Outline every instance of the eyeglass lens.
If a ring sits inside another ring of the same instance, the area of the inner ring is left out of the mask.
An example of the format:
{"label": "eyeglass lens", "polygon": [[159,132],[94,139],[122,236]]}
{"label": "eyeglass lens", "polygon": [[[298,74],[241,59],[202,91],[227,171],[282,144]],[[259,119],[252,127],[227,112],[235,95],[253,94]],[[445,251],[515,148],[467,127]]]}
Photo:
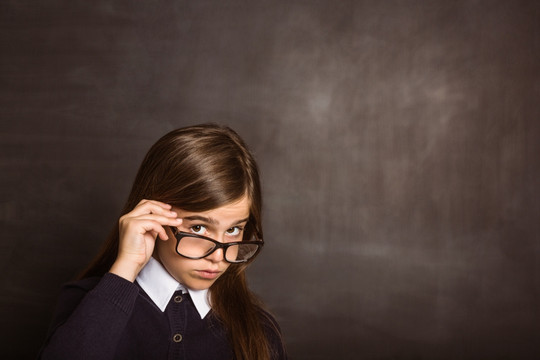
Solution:
{"label": "eyeglass lens", "polygon": [[[192,258],[202,258],[210,254],[216,246],[216,244],[207,240],[199,238],[186,236],[181,239],[178,244],[177,251],[184,256]],[[240,262],[245,261],[254,256],[258,249],[258,244],[243,244],[241,243],[228,246],[224,251],[226,260],[230,262]]]}

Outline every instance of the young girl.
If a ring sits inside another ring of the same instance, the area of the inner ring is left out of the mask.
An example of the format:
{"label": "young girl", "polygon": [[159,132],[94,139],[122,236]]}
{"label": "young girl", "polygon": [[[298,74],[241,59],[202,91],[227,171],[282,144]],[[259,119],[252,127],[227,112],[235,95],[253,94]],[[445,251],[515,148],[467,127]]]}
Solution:
{"label": "young girl", "polygon": [[58,308],[45,344],[40,354],[40,359],[248,359],[286,359],[278,325],[246,286],[245,269],[263,247],[261,220],[261,192],[257,165],[241,138],[230,128],[214,125],[200,125],[172,131],[160,139],[149,151],[142,163],[121,217],[100,254],[87,269],[79,281],[67,285],[60,296]]}

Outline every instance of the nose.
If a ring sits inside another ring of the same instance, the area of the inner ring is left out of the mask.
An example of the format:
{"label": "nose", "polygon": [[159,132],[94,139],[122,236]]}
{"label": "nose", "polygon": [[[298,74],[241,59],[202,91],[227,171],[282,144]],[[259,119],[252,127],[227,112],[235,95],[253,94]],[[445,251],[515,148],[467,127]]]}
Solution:
{"label": "nose", "polygon": [[213,262],[217,262],[216,263],[224,260],[224,253],[222,248],[219,248],[206,257],[205,258]]}

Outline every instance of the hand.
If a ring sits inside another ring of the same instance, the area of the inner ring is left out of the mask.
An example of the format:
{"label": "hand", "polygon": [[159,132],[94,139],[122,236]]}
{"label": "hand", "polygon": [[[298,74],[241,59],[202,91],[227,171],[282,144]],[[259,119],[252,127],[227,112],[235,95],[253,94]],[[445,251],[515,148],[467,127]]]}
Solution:
{"label": "hand", "polygon": [[170,205],[158,201],[150,200],[141,200],[132,211],[122,216],[119,220],[119,248],[117,258],[115,262],[111,267],[110,272],[122,277],[133,282],[142,268],[146,265],[152,255],[157,237],[164,241],[168,240],[168,236],[163,226],[179,226],[182,222],[177,216]]}

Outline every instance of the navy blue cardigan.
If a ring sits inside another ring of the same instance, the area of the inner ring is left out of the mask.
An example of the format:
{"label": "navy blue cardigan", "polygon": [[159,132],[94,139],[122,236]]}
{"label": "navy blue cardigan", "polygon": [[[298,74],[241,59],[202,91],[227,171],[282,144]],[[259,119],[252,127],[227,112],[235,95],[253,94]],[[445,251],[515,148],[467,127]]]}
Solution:
{"label": "navy blue cardigan", "polygon": [[[175,293],[167,306],[165,312],[161,312],[148,296],[139,286],[113,274],[108,273],[101,278],[90,278],[66,285],[61,293],[54,319],[45,344],[39,356],[41,360],[53,359],[57,360],[64,359],[74,360],[81,359],[131,359],[193,359],[232,360],[234,356],[224,329],[211,312],[203,319],[201,319],[188,294]],[[275,353],[275,359],[286,359],[281,340],[280,334],[273,330],[272,324],[263,324]]]}

